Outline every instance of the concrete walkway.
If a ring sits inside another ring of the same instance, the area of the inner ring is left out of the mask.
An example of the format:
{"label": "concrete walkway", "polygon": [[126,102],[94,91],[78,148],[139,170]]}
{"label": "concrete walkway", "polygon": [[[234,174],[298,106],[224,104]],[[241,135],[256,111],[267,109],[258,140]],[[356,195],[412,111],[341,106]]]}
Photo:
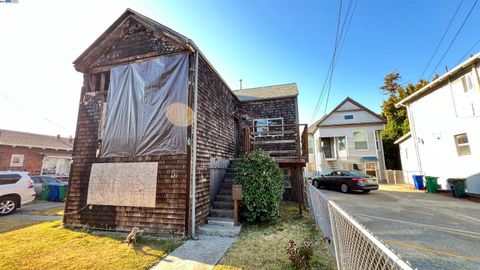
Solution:
{"label": "concrete walkway", "polygon": [[28,204],[24,206],[23,206],[17,210],[19,213],[23,211],[29,211],[44,210],[57,207],[63,206],[65,204],[62,202],[41,202],[43,203],[32,204]]}
{"label": "concrete walkway", "polygon": [[223,256],[230,246],[235,242],[235,238],[231,237],[200,235],[198,240],[188,240],[181,246],[175,250],[153,267],[152,270],[178,270],[182,269],[189,270],[211,270]]}

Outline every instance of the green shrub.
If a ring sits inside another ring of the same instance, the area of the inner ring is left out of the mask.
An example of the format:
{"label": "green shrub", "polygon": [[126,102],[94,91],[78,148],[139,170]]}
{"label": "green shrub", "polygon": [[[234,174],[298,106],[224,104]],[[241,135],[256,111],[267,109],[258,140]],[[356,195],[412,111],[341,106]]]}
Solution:
{"label": "green shrub", "polygon": [[241,210],[242,214],[248,222],[261,221],[274,221],[280,216],[280,204],[282,200],[284,191],[285,176],[283,172],[279,167],[275,160],[264,151],[258,150],[248,154],[235,169],[235,181],[243,186],[243,201]]}

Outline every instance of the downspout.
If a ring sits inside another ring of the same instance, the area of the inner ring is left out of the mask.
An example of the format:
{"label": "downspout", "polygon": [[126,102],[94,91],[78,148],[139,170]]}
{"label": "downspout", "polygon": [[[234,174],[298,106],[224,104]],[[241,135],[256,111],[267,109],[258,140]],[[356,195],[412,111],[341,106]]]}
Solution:
{"label": "downspout", "polygon": [[196,147],[197,137],[196,133],[197,127],[197,112],[198,104],[197,106],[198,88],[198,70],[199,54],[197,49],[195,52],[195,64],[194,87],[194,99],[193,104],[194,118],[192,124],[192,142],[191,165],[191,174],[190,172],[191,180],[191,209],[192,215],[191,228],[192,238],[195,239],[197,238],[196,233]]}
{"label": "downspout", "polygon": [[415,125],[412,112],[411,113],[411,108],[409,105],[405,105],[401,103],[399,104],[407,109],[407,116],[410,121],[410,129],[411,131],[414,144],[417,162],[417,167],[419,172],[422,173],[423,173],[419,149]]}

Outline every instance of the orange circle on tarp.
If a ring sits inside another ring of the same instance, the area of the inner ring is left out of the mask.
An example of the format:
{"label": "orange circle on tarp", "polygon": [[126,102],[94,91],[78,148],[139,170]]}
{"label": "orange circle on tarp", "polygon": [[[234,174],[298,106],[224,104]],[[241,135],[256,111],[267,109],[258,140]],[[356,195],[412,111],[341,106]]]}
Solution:
{"label": "orange circle on tarp", "polygon": [[167,107],[166,112],[167,119],[173,124],[177,126],[186,126],[190,125],[193,121],[193,115],[194,113],[192,109],[188,106],[184,104],[180,103],[172,103]]}

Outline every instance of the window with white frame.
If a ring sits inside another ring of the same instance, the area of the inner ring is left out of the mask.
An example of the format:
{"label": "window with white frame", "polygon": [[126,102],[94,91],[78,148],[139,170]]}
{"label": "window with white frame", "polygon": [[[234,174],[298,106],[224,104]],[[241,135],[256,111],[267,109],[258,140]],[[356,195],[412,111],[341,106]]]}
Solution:
{"label": "window with white frame", "polygon": [[338,151],[342,151],[346,150],[346,139],[343,135],[342,137],[338,137]]}
{"label": "window with white frame", "polygon": [[465,93],[472,89],[473,89],[473,85],[472,80],[470,74],[464,75],[461,79],[463,87],[463,89]]}
{"label": "window with white frame", "polygon": [[356,131],[358,132],[353,132],[355,150],[366,150],[368,149],[367,132],[365,131]]}
{"label": "window with white frame", "polygon": [[283,131],[283,118],[266,118],[262,119],[257,119],[253,120],[253,123],[255,127],[256,137],[272,136],[283,136],[283,133],[280,131]]}
{"label": "window with white frame", "polygon": [[11,159],[10,167],[19,167],[23,166],[24,159],[24,155],[22,154],[12,154]]}
{"label": "window with white frame", "polygon": [[459,134],[454,136],[456,145],[457,151],[458,156],[463,156],[472,154],[471,153],[468,138],[466,133],[462,133],[464,134]]}

